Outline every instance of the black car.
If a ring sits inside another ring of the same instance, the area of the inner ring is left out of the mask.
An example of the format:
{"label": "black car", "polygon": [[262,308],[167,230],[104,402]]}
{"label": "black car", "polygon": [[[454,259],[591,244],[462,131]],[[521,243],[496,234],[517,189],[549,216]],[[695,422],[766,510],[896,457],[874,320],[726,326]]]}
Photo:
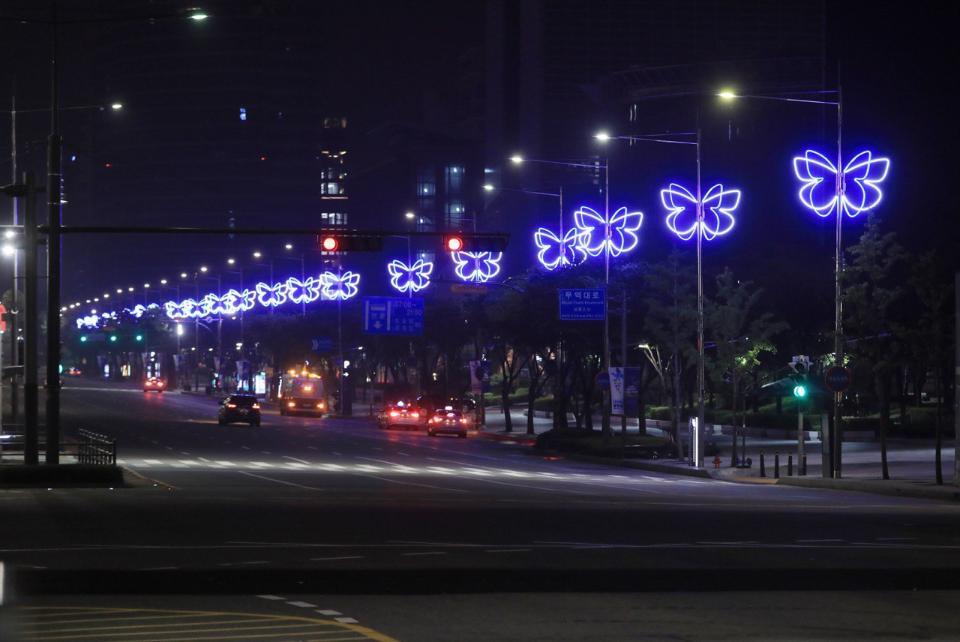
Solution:
{"label": "black car", "polygon": [[261,422],[261,414],[260,407],[256,395],[244,394],[233,394],[224,399],[221,403],[218,413],[218,425],[225,425],[237,422],[247,423],[252,426],[259,427]]}
{"label": "black car", "polygon": [[466,438],[468,431],[468,421],[459,410],[449,405],[443,408],[437,409],[427,423],[427,434],[432,437],[441,434],[453,434],[461,438]]}

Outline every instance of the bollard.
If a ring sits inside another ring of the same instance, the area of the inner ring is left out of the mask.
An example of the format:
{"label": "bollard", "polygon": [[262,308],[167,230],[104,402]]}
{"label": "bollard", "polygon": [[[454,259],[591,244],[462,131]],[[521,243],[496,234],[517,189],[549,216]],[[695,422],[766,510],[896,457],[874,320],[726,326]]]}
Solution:
{"label": "bollard", "polygon": [[764,477],[766,476],[765,471],[765,466],[764,455],[763,451],[760,451],[759,456],[760,454],[760,461],[759,465],[760,469],[760,477]]}
{"label": "bollard", "polygon": [[788,477],[793,476],[793,461],[792,454],[788,455]]}
{"label": "bollard", "polygon": [[807,473],[807,458],[805,454],[802,458],[801,466],[802,464],[800,475],[804,477]]}
{"label": "bollard", "polygon": [[779,453],[776,451],[774,459],[774,478],[779,479],[780,475],[779,458]]}

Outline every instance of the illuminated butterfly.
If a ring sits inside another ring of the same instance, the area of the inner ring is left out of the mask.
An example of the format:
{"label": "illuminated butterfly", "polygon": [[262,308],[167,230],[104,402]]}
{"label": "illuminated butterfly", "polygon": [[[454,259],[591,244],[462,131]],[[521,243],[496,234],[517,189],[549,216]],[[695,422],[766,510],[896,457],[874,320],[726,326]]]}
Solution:
{"label": "illuminated butterfly", "polygon": [[606,253],[614,257],[633,250],[639,242],[638,231],[643,223],[643,212],[628,212],[626,207],[619,208],[609,218],[588,207],[583,206],[573,213],[576,226],[582,233],[580,237],[580,246],[588,255],[597,256]]}
{"label": "illuminated butterfly", "polygon": [[76,324],[78,329],[88,329],[97,328],[100,322],[100,318],[96,315],[90,315],[82,317],[76,319]]}
{"label": "illuminated butterfly", "polygon": [[206,295],[201,299],[200,306],[206,313],[203,316],[221,315],[225,313],[225,309],[220,296],[212,293]]}
{"label": "illuminated butterfly", "polygon": [[840,177],[843,189],[842,200],[838,190],[838,169],[826,156],[813,150],[806,150],[803,156],[798,156],[793,159],[794,173],[802,183],[799,193],[799,197],[802,203],[821,217],[831,216],[840,201],[840,210],[852,218],[877,206],[882,199],[882,192],[878,185],[886,179],[890,163],[889,158],[874,158],[871,151],[863,151],[854,156],[844,167]]}
{"label": "illuminated butterfly", "polygon": [[298,304],[311,303],[319,299],[321,295],[321,289],[322,285],[320,279],[311,276],[302,281],[294,277],[290,277],[287,282],[289,297],[291,301]]}
{"label": "illuminated butterfly", "polygon": [[255,307],[257,300],[257,294],[256,290],[244,289],[240,294],[240,298],[239,309],[243,311],[248,311]]}
{"label": "illuminated butterfly", "polygon": [[452,252],[451,257],[455,264],[455,273],[461,280],[471,282],[484,283],[495,277],[501,270],[500,262],[503,256],[503,252]]}
{"label": "illuminated butterfly", "polygon": [[553,232],[547,228],[539,227],[534,234],[534,240],[538,250],[538,260],[544,268],[551,271],[561,267],[579,264],[586,259],[587,253],[583,246],[585,231],[575,227],[566,231],[561,239]]}
{"label": "illuminated butterfly", "polygon": [[703,221],[701,226],[697,220],[697,197],[680,184],[672,183],[666,188],[661,190],[660,195],[662,204],[668,211],[666,222],[668,228],[682,240],[688,240],[694,237],[699,229],[703,239],[710,240],[727,233],[734,227],[735,219],[732,213],[739,205],[741,194],[740,190],[725,190],[720,183],[711,187],[702,198]]}
{"label": "illuminated butterfly", "polygon": [[124,308],[124,312],[125,312],[138,319],[146,312],[147,309],[144,305],[138,304],[131,308]]}
{"label": "illuminated butterfly", "polygon": [[257,301],[263,306],[274,307],[282,304],[287,301],[289,288],[286,282],[281,282],[271,285],[262,282],[256,284]]}
{"label": "illuminated butterfly", "polygon": [[360,275],[351,271],[345,272],[339,275],[330,271],[320,274],[322,298],[326,300],[346,300],[351,298],[357,294],[360,280]]}
{"label": "illuminated butterfly", "polygon": [[419,259],[410,266],[399,260],[393,260],[386,266],[391,278],[391,286],[401,292],[418,292],[428,287],[434,263]]}
{"label": "illuminated butterfly", "polygon": [[244,302],[244,294],[249,293],[256,295],[250,291],[245,289],[243,294],[235,289],[230,289],[218,299],[223,313],[227,315],[232,316],[245,309],[243,306]]}
{"label": "illuminated butterfly", "polygon": [[176,320],[187,318],[189,316],[184,310],[182,304],[174,301],[168,301],[164,303],[164,308],[166,316],[171,319]]}

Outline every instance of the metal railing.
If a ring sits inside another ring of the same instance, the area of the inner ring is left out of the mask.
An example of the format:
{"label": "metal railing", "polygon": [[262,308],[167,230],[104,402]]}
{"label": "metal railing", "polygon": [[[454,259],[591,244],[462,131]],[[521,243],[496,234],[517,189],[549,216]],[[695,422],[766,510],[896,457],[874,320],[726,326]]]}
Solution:
{"label": "metal railing", "polygon": [[104,435],[80,428],[77,456],[78,463],[83,464],[116,465],[116,440]]}
{"label": "metal railing", "polygon": [[[77,438],[64,440],[60,445],[60,456],[68,458],[73,457],[78,464],[116,465],[116,440],[104,435],[82,429],[77,432]],[[24,451],[24,437],[22,432],[7,432],[0,436],[0,463],[22,463]],[[37,442],[41,454],[46,453],[46,440],[42,434]]]}

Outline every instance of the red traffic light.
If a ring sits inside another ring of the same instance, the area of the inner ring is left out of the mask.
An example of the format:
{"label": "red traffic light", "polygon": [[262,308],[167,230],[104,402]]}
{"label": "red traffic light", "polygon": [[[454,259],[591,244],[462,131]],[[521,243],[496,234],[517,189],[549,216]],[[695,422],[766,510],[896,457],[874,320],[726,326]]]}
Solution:
{"label": "red traffic light", "polygon": [[332,236],[327,236],[322,238],[321,243],[321,250],[329,252],[335,252],[339,247],[339,242],[337,238]]}
{"label": "red traffic light", "polygon": [[460,252],[463,248],[463,239],[458,236],[450,236],[445,238],[445,246],[447,251],[454,252]]}

